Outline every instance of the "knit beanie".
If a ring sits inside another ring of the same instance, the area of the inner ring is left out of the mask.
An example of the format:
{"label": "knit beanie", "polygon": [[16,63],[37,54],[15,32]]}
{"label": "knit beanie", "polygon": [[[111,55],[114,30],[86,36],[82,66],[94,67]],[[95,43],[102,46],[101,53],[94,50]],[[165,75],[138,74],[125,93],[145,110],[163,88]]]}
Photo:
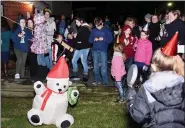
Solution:
{"label": "knit beanie", "polygon": [[152,15],[148,13],[149,14],[146,14],[144,18],[151,19],[152,17]]}

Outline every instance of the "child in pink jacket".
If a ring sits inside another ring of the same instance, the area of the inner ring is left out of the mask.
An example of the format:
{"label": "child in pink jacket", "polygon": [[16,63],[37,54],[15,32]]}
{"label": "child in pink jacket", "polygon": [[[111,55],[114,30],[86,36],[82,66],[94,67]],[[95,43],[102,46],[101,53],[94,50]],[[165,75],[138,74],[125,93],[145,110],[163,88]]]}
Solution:
{"label": "child in pink jacket", "polygon": [[152,50],[152,44],[148,39],[149,35],[148,31],[143,31],[142,29],[141,33],[140,37],[141,36],[137,43],[135,56],[134,60],[136,65],[137,65],[139,73],[138,76],[139,79],[141,74],[142,76],[142,84],[146,79],[147,81],[147,74],[146,74],[148,70],[149,65],[150,67],[150,63],[152,56],[153,51]]}
{"label": "child in pink jacket", "polygon": [[115,101],[118,102],[124,102],[124,93],[122,85],[122,79],[125,74],[126,74],[124,62],[125,60],[125,58],[123,54],[123,47],[121,43],[118,44],[117,42],[114,46],[114,52],[112,62],[111,70],[111,74],[114,78],[115,80],[115,84],[119,91],[119,93],[120,97]]}

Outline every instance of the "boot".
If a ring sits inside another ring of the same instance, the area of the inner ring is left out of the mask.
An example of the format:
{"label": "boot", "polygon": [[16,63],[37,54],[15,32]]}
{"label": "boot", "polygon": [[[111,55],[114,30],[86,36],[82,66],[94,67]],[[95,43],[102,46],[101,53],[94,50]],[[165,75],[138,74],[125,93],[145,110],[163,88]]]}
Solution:
{"label": "boot", "polygon": [[73,81],[77,81],[81,79],[78,77],[77,76],[77,72],[73,72],[71,77],[69,78]]}
{"label": "boot", "polygon": [[88,73],[84,73],[83,75],[83,79],[81,79],[85,82],[87,82],[89,78],[89,77]]}

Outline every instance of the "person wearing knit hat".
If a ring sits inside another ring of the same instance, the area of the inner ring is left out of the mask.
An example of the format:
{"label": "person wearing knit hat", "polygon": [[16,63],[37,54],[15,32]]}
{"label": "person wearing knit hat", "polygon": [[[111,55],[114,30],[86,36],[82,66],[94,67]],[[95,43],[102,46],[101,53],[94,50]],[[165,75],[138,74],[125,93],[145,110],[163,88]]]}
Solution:
{"label": "person wearing knit hat", "polygon": [[147,32],[150,27],[152,15],[148,13],[149,14],[146,14],[144,18],[145,18],[146,24],[142,26],[144,27],[142,27],[144,31],[146,30]]}
{"label": "person wearing knit hat", "polygon": [[149,14],[146,14],[144,18],[146,19],[144,20],[148,19],[151,19],[152,17],[152,15],[148,13]]}
{"label": "person wearing knit hat", "polygon": [[[184,122],[185,124],[184,115],[185,111],[184,100],[185,97],[184,92],[184,63],[180,57],[177,53],[178,32],[177,31],[170,41],[163,47],[156,50],[152,59],[151,69],[152,73],[149,78],[141,87],[137,93],[136,92],[131,85],[130,85],[126,95],[127,99],[127,104],[129,112],[134,120],[139,123],[143,123],[143,126],[147,127],[156,128],[184,128]],[[146,101],[147,98],[147,103]]]}
{"label": "person wearing knit hat", "polygon": [[42,82],[38,81],[34,83],[34,88],[36,95],[33,101],[33,107],[32,109],[28,111],[27,116],[29,121],[32,125],[36,126],[44,124],[50,125],[53,124],[57,126],[57,128],[67,128],[73,124],[74,123],[74,119],[72,115],[67,114],[68,103],[68,101],[70,105],[74,105],[77,103],[79,94],[78,90],[74,87],[68,87],[73,83],[69,81],[69,69],[66,61],[64,56],[61,56],[55,66],[51,69],[47,76],[47,83],[46,87]]}

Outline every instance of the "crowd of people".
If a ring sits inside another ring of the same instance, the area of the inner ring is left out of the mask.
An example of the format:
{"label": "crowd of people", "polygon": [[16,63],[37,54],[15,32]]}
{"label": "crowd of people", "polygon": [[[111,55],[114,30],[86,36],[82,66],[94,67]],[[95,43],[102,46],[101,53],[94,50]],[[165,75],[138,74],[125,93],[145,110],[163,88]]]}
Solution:
{"label": "crowd of people", "polygon": [[[56,22],[56,20],[51,16],[51,12],[49,9],[45,9],[43,13],[36,12],[33,18],[25,19],[22,15],[18,19],[18,24],[14,31],[11,30],[5,18],[2,18],[1,35],[2,44],[1,45],[1,58],[3,65],[4,74],[7,75],[8,67],[10,40],[12,40],[16,57],[16,68],[15,79],[17,80],[25,77],[25,68],[26,60],[29,59],[30,75],[32,80],[35,81],[39,80],[42,81],[45,79],[47,74],[56,63],[60,56],[66,54],[66,60],[72,69],[71,80],[78,80],[82,79],[86,83],[89,79],[89,68],[93,66],[94,80],[93,85],[108,85],[108,63],[111,62],[111,74],[119,91],[119,95],[120,95],[116,101],[121,102],[121,103],[128,99],[128,109],[132,116],[137,122],[146,124],[149,126],[158,126],[162,128],[164,126],[180,128],[184,121],[180,116],[184,108],[181,101],[184,100],[182,95],[183,93],[184,74],[182,70],[184,71],[183,66],[178,65],[183,65],[184,53],[178,53],[177,57],[173,54],[176,57],[167,57],[171,55],[160,52],[160,48],[164,48],[176,33],[178,33],[178,45],[185,46],[185,23],[184,15],[181,15],[180,10],[172,10],[167,13],[163,20],[157,15],[146,14],[144,17],[147,24],[138,27],[135,17],[127,17],[123,25],[116,23],[113,26],[107,16],[104,21],[101,17],[96,17],[92,23],[87,23],[84,17],[72,16],[70,22],[66,22],[64,14],[61,16],[61,20]],[[127,76],[127,73],[132,64],[136,64],[139,72],[138,79],[139,85],[143,84],[138,93],[131,87],[127,96],[125,93],[122,80]],[[83,68],[83,78],[78,78],[79,60],[80,58]],[[149,72],[151,70],[159,73],[149,77]],[[175,122],[172,118],[171,118],[175,112],[178,118]],[[158,106],[154,113],[150,113],[151,108]],[[172,89],[175,91],[169,96],[167,96]],[[61,45],[62,42],[66,42],[66,46]],[[65,47],[70,47],[74,49],[73,51]],[[169,113],[164,117],[164,112]],[[177,74],[173,74],[174,70]],[[157,120],[154,120],[154,115]],[[163,79],[164,81],[158,80]]]}

